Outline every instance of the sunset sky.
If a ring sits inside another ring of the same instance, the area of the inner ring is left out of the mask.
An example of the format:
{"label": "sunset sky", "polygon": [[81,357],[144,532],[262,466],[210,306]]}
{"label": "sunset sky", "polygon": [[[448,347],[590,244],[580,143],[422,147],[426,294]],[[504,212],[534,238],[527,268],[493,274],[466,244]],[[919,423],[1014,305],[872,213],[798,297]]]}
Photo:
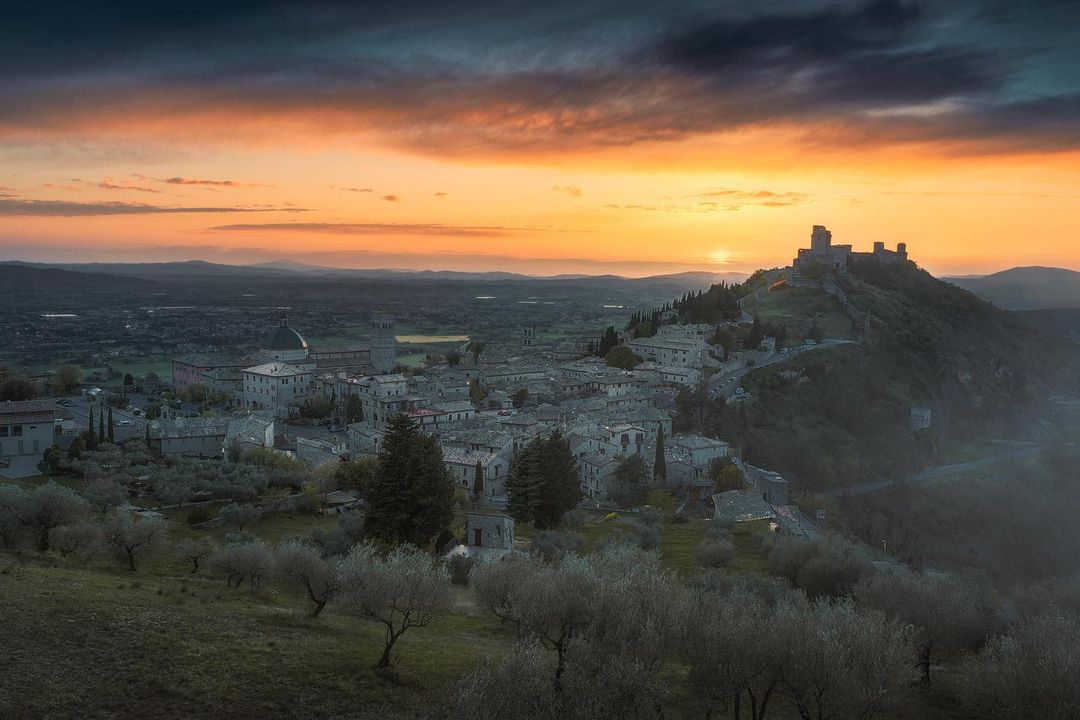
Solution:
{"label": "sunset sky", "polygon": [[234,264],[282,259],[333,266],[645,274],[690,270],[737,271],[788,264],[815,224],[829,225],[836,241],[867,249],[873,241],[907,242],[913,259],[936,274],[981,273],[1022,265],[1080,266],[1080,3],[1068,0],[909,2],[626,0],[319,2],[27,3],[0,20],[0,259],[77,262],[203,259]]}

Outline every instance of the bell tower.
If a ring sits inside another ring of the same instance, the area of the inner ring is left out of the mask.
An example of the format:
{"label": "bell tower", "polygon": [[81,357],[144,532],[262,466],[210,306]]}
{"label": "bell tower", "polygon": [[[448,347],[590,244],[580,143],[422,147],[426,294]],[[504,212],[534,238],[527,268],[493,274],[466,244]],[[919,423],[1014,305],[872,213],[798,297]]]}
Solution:
{"label": "bell tower", "polygon": [[395,322],[393,316],[384,312],[374,312],[371,319],[370,363],[378,373],[384,374],[392,372],[397,363],[396,356]]}

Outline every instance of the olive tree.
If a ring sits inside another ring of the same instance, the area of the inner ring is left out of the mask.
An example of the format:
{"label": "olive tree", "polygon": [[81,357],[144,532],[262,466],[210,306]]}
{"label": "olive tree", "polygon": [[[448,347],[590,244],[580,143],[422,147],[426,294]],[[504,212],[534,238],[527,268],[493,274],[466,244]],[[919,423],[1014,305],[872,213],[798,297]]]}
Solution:
{"label": "olive tree", "polygon": [[38,549],[45,552],[49,549],[49,535],[54,528],[75,522],[86,512],[86,502],[73,490],[50,481],[36,488],[28,494],[21,515],[22,521],[35,535]]}
{"label": "olive tree", "polygon": [[401,545],[384,558],[379,557],[371,544],[356,545],[341,562],[341,578],[344,589],[343,596],[350,607],[360,615],[385,626],[384,647],[376,668],[389,668],[393,648],[398,639],[409,629],[428,625],[437,613],[449,604],[450,579],[446,569],[437,565],[431,556],[410,545]]}
{"label": "olive tree", "polygon": [[889,619],[913,625],[922,680],[928,683],[931,678],[931,665],[942,662],[963,651],[976,651],[984,645],[999,625],[999,611],[991,601],[988,592],[973,580],[960,578],[948,573],[939,572],[873,573],[862,580],[855,588],[855,597],[861,606],[881,610]]}
{"label": "olive tree", "polygon": [[1050,610],[1015,627],[1006,635],[993,638],[972,665],[965,679],[963,694],[967,705],[989,720],[1012,720],[1016,718],[1038,718],[1042,720],[1068,720],[1075,717],[1080,703],[1080,654],[1076,650],[1080,642],[1080,623],[1074,614]]}
{"label": "olive tree", "polygon": [[660,567],[658,555],[623,544],[612,544],[587,557],[568,555],[551,564],[532,556],[511,555],[498,562],[481,563],[471,571],[470,580],[478,605],[515,627],[520,639],[534,641],[555,652],[554,678],[560,681],[567,667],[571,647],[575,641],[586,641],[592,650],[610,658],[632,659],[649,671],[654,670],[671,643],[674,628],[672,621],[678,599],[678,587]]}
{"label": "olive tree", "polygon": [[84,486],[81,492],[82,496],[92,508],[104,514],[113,508],[124,504],[128,499],[128,492],[126,486],[113,478],[100,477],[91,480]]}
{"label": "olive tree", "polygon": [[167,526],[161,518],[147,516],[142,517],[119,511],[114,511],[105,517],[103,528],[105,542],[113,547],[121,560],[126,562],[130,571],[137,572],[137,562],[156,550],[167,541]]}
{"label": "olive tree", "polygon": [[252,593],[258,590],[267,578],[273,566],[273,555],[264,542],[256,538],[246,538],[242,541],[227,543],[209,557],[209,566],[212,571],[226,575],[227,587],[238,587],[247,582]]}
{"label": "olive tree", "polygon": [[224,524],[236,528],[238,532],[243,532],[245,528],[255,524],[262,518],[262,510],[253,504],[243,504],[231,503],[221,508],[219,512],[219,517],[221,517]]}
{"label": "olive tree", "polygon": [[191,565],[190,574],[198,573],[202,562],[213,555],[217,550],[217,546],[212,538],[205,536],[185,537],[177,542],[174,549],[177,556],[186,563]]}
{"label": "olive tree", "polygon": [[776,695],[782,679],[789,641],[778,618],[806,609],[804,593],[737,577],[729,577],[714,571],[705,573],[690,583],[679,613],[681,654],[689,666],[689,679],[695,696],[704,702],[704,714],[708,718],[718,711],[729,710],[735,720],[740,720],[747,711],[751,720],[762,720]]}
{"label": "olive tree", "polygon": [[28,494],[21,486],[13,484],[0,484],[0,544],[6,547],[13,545],[24,527],[29,501]]}
{"label": "olive tree", "polygon": [[849,599],[837,601],[817,600],[806,607],[786,606],[779,615],[778,622],[787,644],[782,676],[783,688],[788,699],[803,720],[868,719],[898,705],[914,680],[915,657],[908,629],[888,621],[881,612],[860,612]]}
{"label": "olive tree", "polygon": [[282,542],[277,551],[274,559],[273,576],[276,582],[289,592],[305,596],[314,605],[310,616],[316,619],[329,602],[339,596],[343,588],[341,572],[341,559],[337,557],[325,558],[318,547],[301,540],[292,539]]}
{"label": "olive tree", "polygon": [[55,527],[50,532],[49,544],[51,548],[59,552],[62,557],[73,556],[81,562],[85,562],[102,550],[105,540],[100,524],[91,522],[81,522],[73,524]]}

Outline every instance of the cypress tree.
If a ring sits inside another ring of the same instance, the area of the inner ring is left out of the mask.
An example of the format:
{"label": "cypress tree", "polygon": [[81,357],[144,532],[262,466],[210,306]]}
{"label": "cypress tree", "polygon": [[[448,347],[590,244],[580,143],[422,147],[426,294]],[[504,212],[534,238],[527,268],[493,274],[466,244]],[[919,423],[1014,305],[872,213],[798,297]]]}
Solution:
{"label": "cypress tree", "polygon": [[661,424],[658,430],[656,444],[656,451],[653,470],[653,480],[657,483],[666,483],[666,468],[665,443],[663,425]]}
{"label": "cypress tree", "polygon": [[478,460],[475,465],[474,478],[472,493],[474,500],[479,500],[483,498],[485,493],[484,476],[484,471],[481,462]]}
{"label": "cypress tree", "polygon": [[96,449],[97,436],[96,436],[94,428],[94,420],[92,410],[89,413],[89,422],[86,441],[86,445],[87,449],[92,451]]}
{"label": "cypress tree", "polygon": [[115,427],[113,415],[113,409],[110,404],[108,411],[107,422],[107,436],[110,443],[115,443]]}
{"label": "cypress tree", "polygon": [[430,547],[452,522],[455,484],[445,466],[441,449],[434,439],[421,432],[417,424],[404,414],[399,414],[390,420],[388,429],[378,460],[378,468],[374,480],[363,488],[363,497],[366,507],[365,533],[378,540],[395,545],[409,543],[419,547]]}
{"label": "cypress tree", "polygon": [[106,438],[105,418],[104,413],[104,409],[99,407],[98,428],[97,442],[104,442]]}
{"label": "cypress tree", "polygon": [[569,443],[558,429],[542,445],[542,451],[539,458],[542,481],[541,497],[535,515],[536,527],[541,529],[557,527],[565,513],[575,508],[584,496],[577,461],[572,452]]}
{"label": "cypress tree", "polygon": [[543,481],[540,471],[539,456],[542,451],[542,439],[536,438],[523,448],[514,460],[506,483],[507,501],[507,513],[517,521],[526,522],[534,520],[542,489]]}

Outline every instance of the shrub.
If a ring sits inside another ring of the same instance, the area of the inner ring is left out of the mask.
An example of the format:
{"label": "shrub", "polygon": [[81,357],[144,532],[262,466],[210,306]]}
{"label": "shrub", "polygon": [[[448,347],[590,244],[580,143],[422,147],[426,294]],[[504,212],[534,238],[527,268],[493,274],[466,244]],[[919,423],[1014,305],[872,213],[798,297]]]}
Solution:
{"label": "shrub", "polygon": [[707,537],[698,545],[696,552],[698,562],[704,567],[711,568],[720,568],[728,566],[735,557],[735,547],[729,540]]}

